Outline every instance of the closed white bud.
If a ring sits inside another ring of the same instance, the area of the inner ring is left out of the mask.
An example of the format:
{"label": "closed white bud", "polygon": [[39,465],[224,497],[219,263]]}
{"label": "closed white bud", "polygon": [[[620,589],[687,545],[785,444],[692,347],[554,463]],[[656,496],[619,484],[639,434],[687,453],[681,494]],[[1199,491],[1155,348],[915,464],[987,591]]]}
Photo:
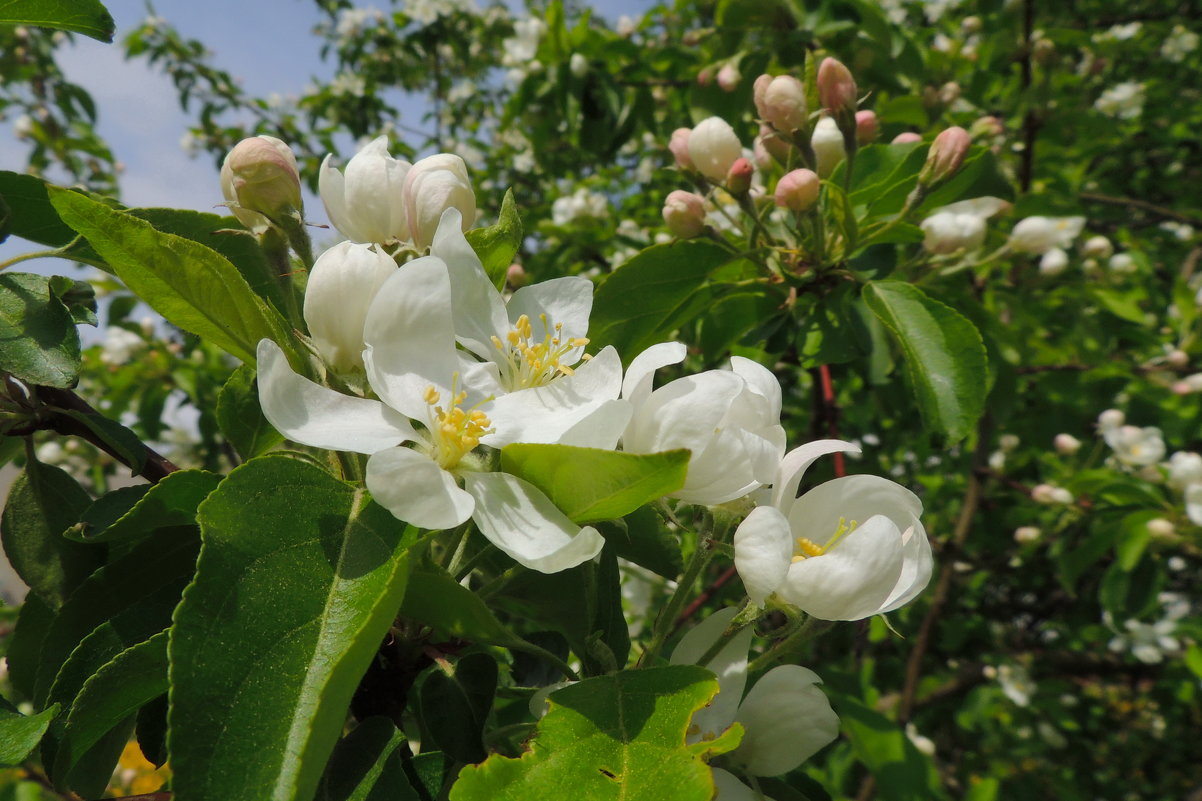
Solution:
{"label": "closed white bud", "polygon": [[1100,259],[1108,259],[1114,252],[1114,248],[1111,242],[1106,236],[1096,235],[1087,239],[1082,247],[1082,254],[1088,257]]}
{"label": "closed white bud", "polygon": [[1054,447],[1057,452],[1062,455],[1072,455],[1078,452],[1083,444],[1080,440],[1068,433],[1060,433],[1054,439]]}
{"label": "closed white bud", "polygon": [[999,448],[1004,452],[1013,452],[1021,443],[1019,436],[1012,434],[1004,434],[999,437]]}
{"label": "closed white bud", "polygon": [[1100,432],[1104,434],[1110,431],[1115,430],[1122,426],[1125,422],[1125,414],[1121,411],[1117,409],[1108,409],[1099,414],[1097,421],[1097,426]]}
{"label": "closed white bud", "polygon": [[1113,274],[1126,275],[1135,272],[1138,268],[1136,263],[1132,256],[1128,253],[1116,253],[1108,259],[1108,268]]}
{"label": "closed white bud", "polygon": [[1071,493],[1066,489],[1047,484],[1040,484],[1031,489],[1031,497],[1038,503],[1050,505],[1067,505],[1072,503],[1074,499]]}
{"label": "closed white bud", "polygon": [[681,190],[677,190],[670,193],[666,199],[662,212],[665,223],[673,236],[682,239],[689,239],[700,235],[705,229],[705,214],[704,199],[697,194]]}
{"label": "closed white bud", "polygon": [[845,157],[845,149],[843,136],[833,118],[824,117],[816,124],[811,140],[811,144],[817,160],[817,172],[820,177],[827,178]]}
{"label": "closed white bud", "polygon": [[1175,536],[1176,530],[1174,524],[1169,520],[1162,518],[1155,518],[1147,522],[1146,526],[1149,533],[1153,538],[1162,539],[1170,539]]}
{"label": "closed white bud", "polygon": [[800,81],[792,76],[784,75],[773,77],[762,75],[757,81],[755,87],[755,99],[757,111],[761,119],[766,122],[779,132],[788,135],[805,128],[807,121],[807,108],[804,88]]}
{"label": "closed white bud", "polygon": [[1015,541],[1021,544],[1028,544],[1038,541],[1042,535],[1041,530],[1034,526],[1021,526],[1014,531],[1013,537]]}
{"label": "closed white bud", "polygon": [[386,243],[409,240],[410,232],[403,196],[403,186],[411,165],[407,161],[393,158],[388,152],[388,141],[386,135],[375,139],[356,154],[341,172],[330,165],[331,155],[326,155],[319,174],[319,192],[331,222],[336,229],[354,243]]}
{"label": "closed white bud", "polygon": [[936,213],[924,219],[920,226],[924,234],[923,246],[928,252],[938,255],[944,255],[977,249],[984,241],[986,232],[985,220],[977,215],[944,211]]}
{"label": "closed white bud", "polygon": [[394,260],[371,246],[344,241],[329,249],[318,258],[310,272],[305,293],[303,313],[316,347],[336,373],[344,373],[356,368],[363,369],[364,325],[370,305],[382,283],[397,270]]}
{"label": "closed white bud", "polygon": [[1179,349],[1172,349],[1166,355],[1165,359],[1167,364],[1173,368],[1180,369],[1188,366],[1190,362],[1190,358],[1187,353]]}
{"label": "closed white bud", "polygon": [[295,157],[288,145],[278,138],[264,135],[242,139],[227,155],[221,168],[220,181],[223,194],[232,212],[244,225],[253,230],[266,230],[269,218],[276,220],[291,211],[301,212],[303,208],[301,196],[299,174]]}
{"label": "closed white bud", "polygon": [[1067,268],[1069,264],[1068,254],[1063,250],[1059,248],[1052,248],[1042,255],[1039,265],[1039,272],[1046,276],[1055,276],[1064,272]]}
{"label": "closed white bud", "polygon": [[474,223],[476,216],[476,200],[464,161],[458,155],[441,153],[417,161],[406,175],[403,188],[404,204],[413,241],[419,251],[424,251],[431,243],[444,211],[450,208],[459,209],[462,229],[465,233]]}
{"label": "closed white bud", "polygon": [[723,183],[733,163],[742,156],[742,146],[732,127],[724,120],[718,117],[710,117],[698,124],[691,132],[688,139],[688,150],[689,156],[695,167],[701,174],[714,183]]}
{"label": "closed white bud", "polygon": [[798,169],[788,173],[780,179],[775,190],[774,199],[777,206],[800,212],[807,211],[812,208],[817,202],[820,190],[820,179],[813,171],[806,169]]}
{"label": "closed white bud", "polygon": [[1202,482],[1202,455],[1192,452],[1179,451],[1172,454],[1169,461],[1167,482],[1171,486],[1178,489],[1183,489],[1192,484]]}
{"label": "closed white bud", "polygon": [[582,78],[589,72],[589,63],[586,57],[579,53],[573,53],[569,60],[569,69],[572,75],[577,78]]}

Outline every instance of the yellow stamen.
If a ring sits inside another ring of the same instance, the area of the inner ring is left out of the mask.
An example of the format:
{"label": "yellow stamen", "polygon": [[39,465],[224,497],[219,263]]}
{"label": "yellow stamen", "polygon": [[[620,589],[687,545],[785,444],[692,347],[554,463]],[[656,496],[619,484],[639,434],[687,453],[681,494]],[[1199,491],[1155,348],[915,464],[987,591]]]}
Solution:
{"label": "yellow stamen", "polygon": [[537,315],[543,330],[541,339],[534,339],[532,320],[524,313],[514,321],[512,329],[505,333],[504,337],[494,336],[491,341],[501,357],[498,361],[502,380],[510,391],[546,385],[560,375],[574,375],[574,365],[570,362],[579,359],[587,361],[590,357],[585,354],[579,354],[578,350],[589,343],[587,337],[563,337],[563,323],[551,323],[545,313]]}

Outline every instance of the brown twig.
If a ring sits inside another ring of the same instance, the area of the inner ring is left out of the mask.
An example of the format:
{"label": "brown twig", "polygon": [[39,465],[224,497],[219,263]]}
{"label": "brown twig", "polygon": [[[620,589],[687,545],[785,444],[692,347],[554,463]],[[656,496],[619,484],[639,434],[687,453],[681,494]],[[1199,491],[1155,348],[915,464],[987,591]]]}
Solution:
{"label": "brown twig", "polygon": [[1086,192],[1081,192],[1078,197],[1084,201],[1109,205],[1137,208],[1165,218],[1198,225],[1202,223],[1202,217],[1183,213],[1147,201],[1131,198],[1110,196],[1098,193]]}
{"label": "brown twig", "polygon": [[688,621],[705,603],[711,599],[716,592],[734,577],[737,572],[735,566],[731,565],[711,583],[692,601],[688,605],[678,617],[675,623],[675,628],[678,628]]}

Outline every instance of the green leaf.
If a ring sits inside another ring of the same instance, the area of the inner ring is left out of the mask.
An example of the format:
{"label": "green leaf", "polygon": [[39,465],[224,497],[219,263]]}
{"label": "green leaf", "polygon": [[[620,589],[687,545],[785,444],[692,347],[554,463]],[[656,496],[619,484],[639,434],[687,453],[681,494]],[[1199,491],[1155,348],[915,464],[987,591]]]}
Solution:
{"label": "green leaf", "polygon": [[249,365],[241,365],[230,377],[220,391],[216,407],[216,417],[219,428],[243,459],[250,459],[267,451],[284,441],[284,437],[275,430],[263,415],[258,395],[255,369]]}
{"label": "green leaf", "polygon": [[90,497],[69,474],[57,467],[32,461],[13,483],[0,522],[0,533],[5,553],[17,574],[52,610],[57,610],[83,580],[104,562],[104,550],[66,541],[61,535],[68,526],[76,522],[91,502]]}
{"label": "green leaf", "polygon": [[123,425],[100,414],[89,413],[71,409],[56,409],[54,414],[70,418],[82,426],[100,441],[108,445],[135,476],[142,472],[146,460],[146,447],[135,433]]}
{"label": "green leaf", "polygon": [[876,776],[879,796],[886,801],[922,801],[945,797],[941,791],[941,783],[932,763],[916,749],[895,722],[864,705],[859,700],[844,696],[831,699],[840,717],[840,727],[847,735],[855,755]]}
{"label": "green leaf", "polygon": [[497,663],[489,654],[475,653],[466,656],[456,662],[450,676],[437,666],[428,674],[421,687],[418,708],[425,728],[438,749],[461,762],[481,762],[488,756],[483,741],[483,730],[493,703],[498,677]]}
{"label": "green leaf", "polygon": [[483,600],[444,571],[437,571],[433,568],[424,568],[413,571],[409,579],[409,589],[400,610],[401,615],[432,627],[451,636],[479,642],[503,645],[511,642],[515,638],[496,618]]}
{"label": "green leaf", "polygon": [[6,701],[0,708],[0,767],[17,766],[24,762],[34,750],[47,730],[52,720],[59,713],[59,706],[55,705],[35,715],[26,716],[9,708]]}
{"label": "green leaf", "polygon": [[542,718],[528,752],[516,760],[494,754],[481,764],[464,767],[450,793],[450,801],[527,801],[538,798],[563,798],[568,787],[572,798],[603,799],[672,799],[676,801],[709,801],[715,792],[710,769],[702,756],[730,751],[742,737],[737,724],[716,740],[686,746],[685,735],[693,714],[717,694],[717,681],[710,672],[694,665],[624,671],[583,681],[551,694],[549,712]]}
{"label": "green leaf", "polygon": [[30,592],[26,596],[19,613],[14,631],[7,643],[6,658],[9,668],[9,679],[13,688],[24,698],[32,700],[35,693],[37,672],[40,665],[40,655],[45,637],[55,619],[55,611],[35,592]]}
{"label": "green leaf", "polygon": [[508,269],[522,243],[523,228],[516,206],[512,188],[504,196],[497,223],[489,227],[469,230],[465,235],[481,261],[486,273],[498,288],[504,287]]}
{"label": "green leaf", "polygon": [[0,194],[5,200],[11,212],[9,223],[11,235],[54,248],[66,246],[78,237],[77,233],[63,222],[49,200],[46,182],[31,175],[7,171],[0,171]]}
{"label": "green leaf", "polygon": [[49,278],[50,291],[59,299],[68,310],[76,324],[98,325],[98,320],[96,316],[97,304],[94,288],[88,282],[57,275]]}
{"label": "green leaf", "polygon": [[405,742],[405,737],[388,718],[378,716],[365,719],[340,741],[334,751],[318,789],[316,801],[420,801],[406,777],[404,763],[401,757],[401,747]]}
{"label": "green leaf", "polygon": [[417,535],[358,489],[303,461],[275,454],[257,458],[234,470],[199,509],[203,546],[195,578],[176,612],[169,648],[172,686],[169,739],[175,796],[178,800],[309,799],[315,791],[324,765],[339,737],[354,689],[384,638],[403,597],[409,570],[407,554]]}
{"label": "green leaf", "polygon": [[924,422],[947,436],[950,441],[960,440],[971,431],[984,410],[988,379],[987,358],[980,334],[969,320],[951,308],[929,297],[914,286],[898,282],[871,282],[864,287],[864,298],[868,307],[891,333],[904,353],[907,370]]}
{"label": "green leaf", "polygon": [[110,14],[98,0],[0,0],[0,24],[31,25],[75,32],[111,44],[115,31],[115,24]]}
{"label": "green leaf", "polygon": [[686,449],[649,454],[639,454],[554,444],[513,444],[502,449],[502,469],[532,484],[539,489],[574,522],[580,523],[623,517],[645,504],[677,490],[684,485],[690,453]]}
{"label": "green leaf", "polygon": [[[68,776],[86,754],[105,739],[106,735],[135,715],[141,707],[167,692],[167,631],[163,631],[121,652],[103,666],[82,685],[71,706],[57,751],[54,772],[61,776]],[[115,762],[120,753],[121,743],[111,758]]]}
{"label": "green leaf", "polygon": [[143,537],[158,529],[194,525],[198,506],[220,484],[221,476],[198,469],[190,469],[173,472],[154,485],[125,488],[107,494],[98,500],[81,515],[80,522],[66,531],[65,536],[75,541],[91,543],[133,539]]}
{"label": "green leaf", "polygon": [[84,236],[129,288],[173,324],[208,339],[244,362],[253,363],[256,345],[261,338],[271,338],[289,349],[290,338],[285,321],[252,291],[244,276],[222,255],[191,240],[158,231],[148,223],[79,194],[51,186],[49,190],[51,201],[65,222]]}
{"label": "green leaf", "polygon": [[714,243],[702,241],[683,241],[647,248],[613,272],[595,292],[589,333],[591,346],[598,349],[608,345],[616,347],[625,364],[647,347],[667,339],[673,331],[689,322],[706,309],[709,293],[703,288],[712,272],[737,258]]}
{"label": "green leaf", "polygon": [[677,579],[683,571],[683,565],[679,537],[665,530],[661,524],[657,513],[649,507],[643,507],[620,520],[600,522],[597,527],[616,556],[626,559],[671,580]]}
{"label": "green leaf", "polygon": [[0,371],[7,372],[28,383],[61,388],[72,388],[77,382],[81,356],[80,343],[75,321],[70,311],[51,290],[49,278],[35,274],[0,272]]}

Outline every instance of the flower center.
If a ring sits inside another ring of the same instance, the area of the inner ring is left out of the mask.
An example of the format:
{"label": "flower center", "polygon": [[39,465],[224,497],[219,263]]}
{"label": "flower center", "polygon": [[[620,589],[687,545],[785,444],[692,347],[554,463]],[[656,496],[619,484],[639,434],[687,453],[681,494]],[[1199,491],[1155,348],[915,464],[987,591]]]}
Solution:
{"label": "flower center", "polygon": [[479,444],[480,437],[493,432],[488,416],[474,407],[465,411],[461,406],[467,398],[467,392],[453,393],[449,407],[445,408],[439,404],[440,394],[432,385],[425,390],[424,399],[430,408],[428,422],[432,447],[431,457],[444,469],[451,470],[458,465],[462,458]]}
{"label": "flower center", "polygon": [[[502,375],[502,380],[510,391],[545,385],[560,375],[573,375],[573,366],[562,362],[572,352],[587,345],[589,340],[583,337],[563,339],[562,334],[563,323],[550,324],[545,314],[539,315],[542,331],[542,339],[535,339],[533,326],[528,315],[522,314],[503,340],[495,335],[490,339],[500,355],[498,362]],[[586,362],[590,357],[586,354],[581,357]]]}
{"label": "flower center", "polygon": [[839,540],[852,531],[858,526],[858,521],[852,520],[849,524],[846,518],[841,516],[834,535],[824,544],[820,545],[805,537],[796,538],[797,545],[796,549],[797,553],[792,557],[792,562],[796,563],[808,558],[823,555],[836,545]]}

